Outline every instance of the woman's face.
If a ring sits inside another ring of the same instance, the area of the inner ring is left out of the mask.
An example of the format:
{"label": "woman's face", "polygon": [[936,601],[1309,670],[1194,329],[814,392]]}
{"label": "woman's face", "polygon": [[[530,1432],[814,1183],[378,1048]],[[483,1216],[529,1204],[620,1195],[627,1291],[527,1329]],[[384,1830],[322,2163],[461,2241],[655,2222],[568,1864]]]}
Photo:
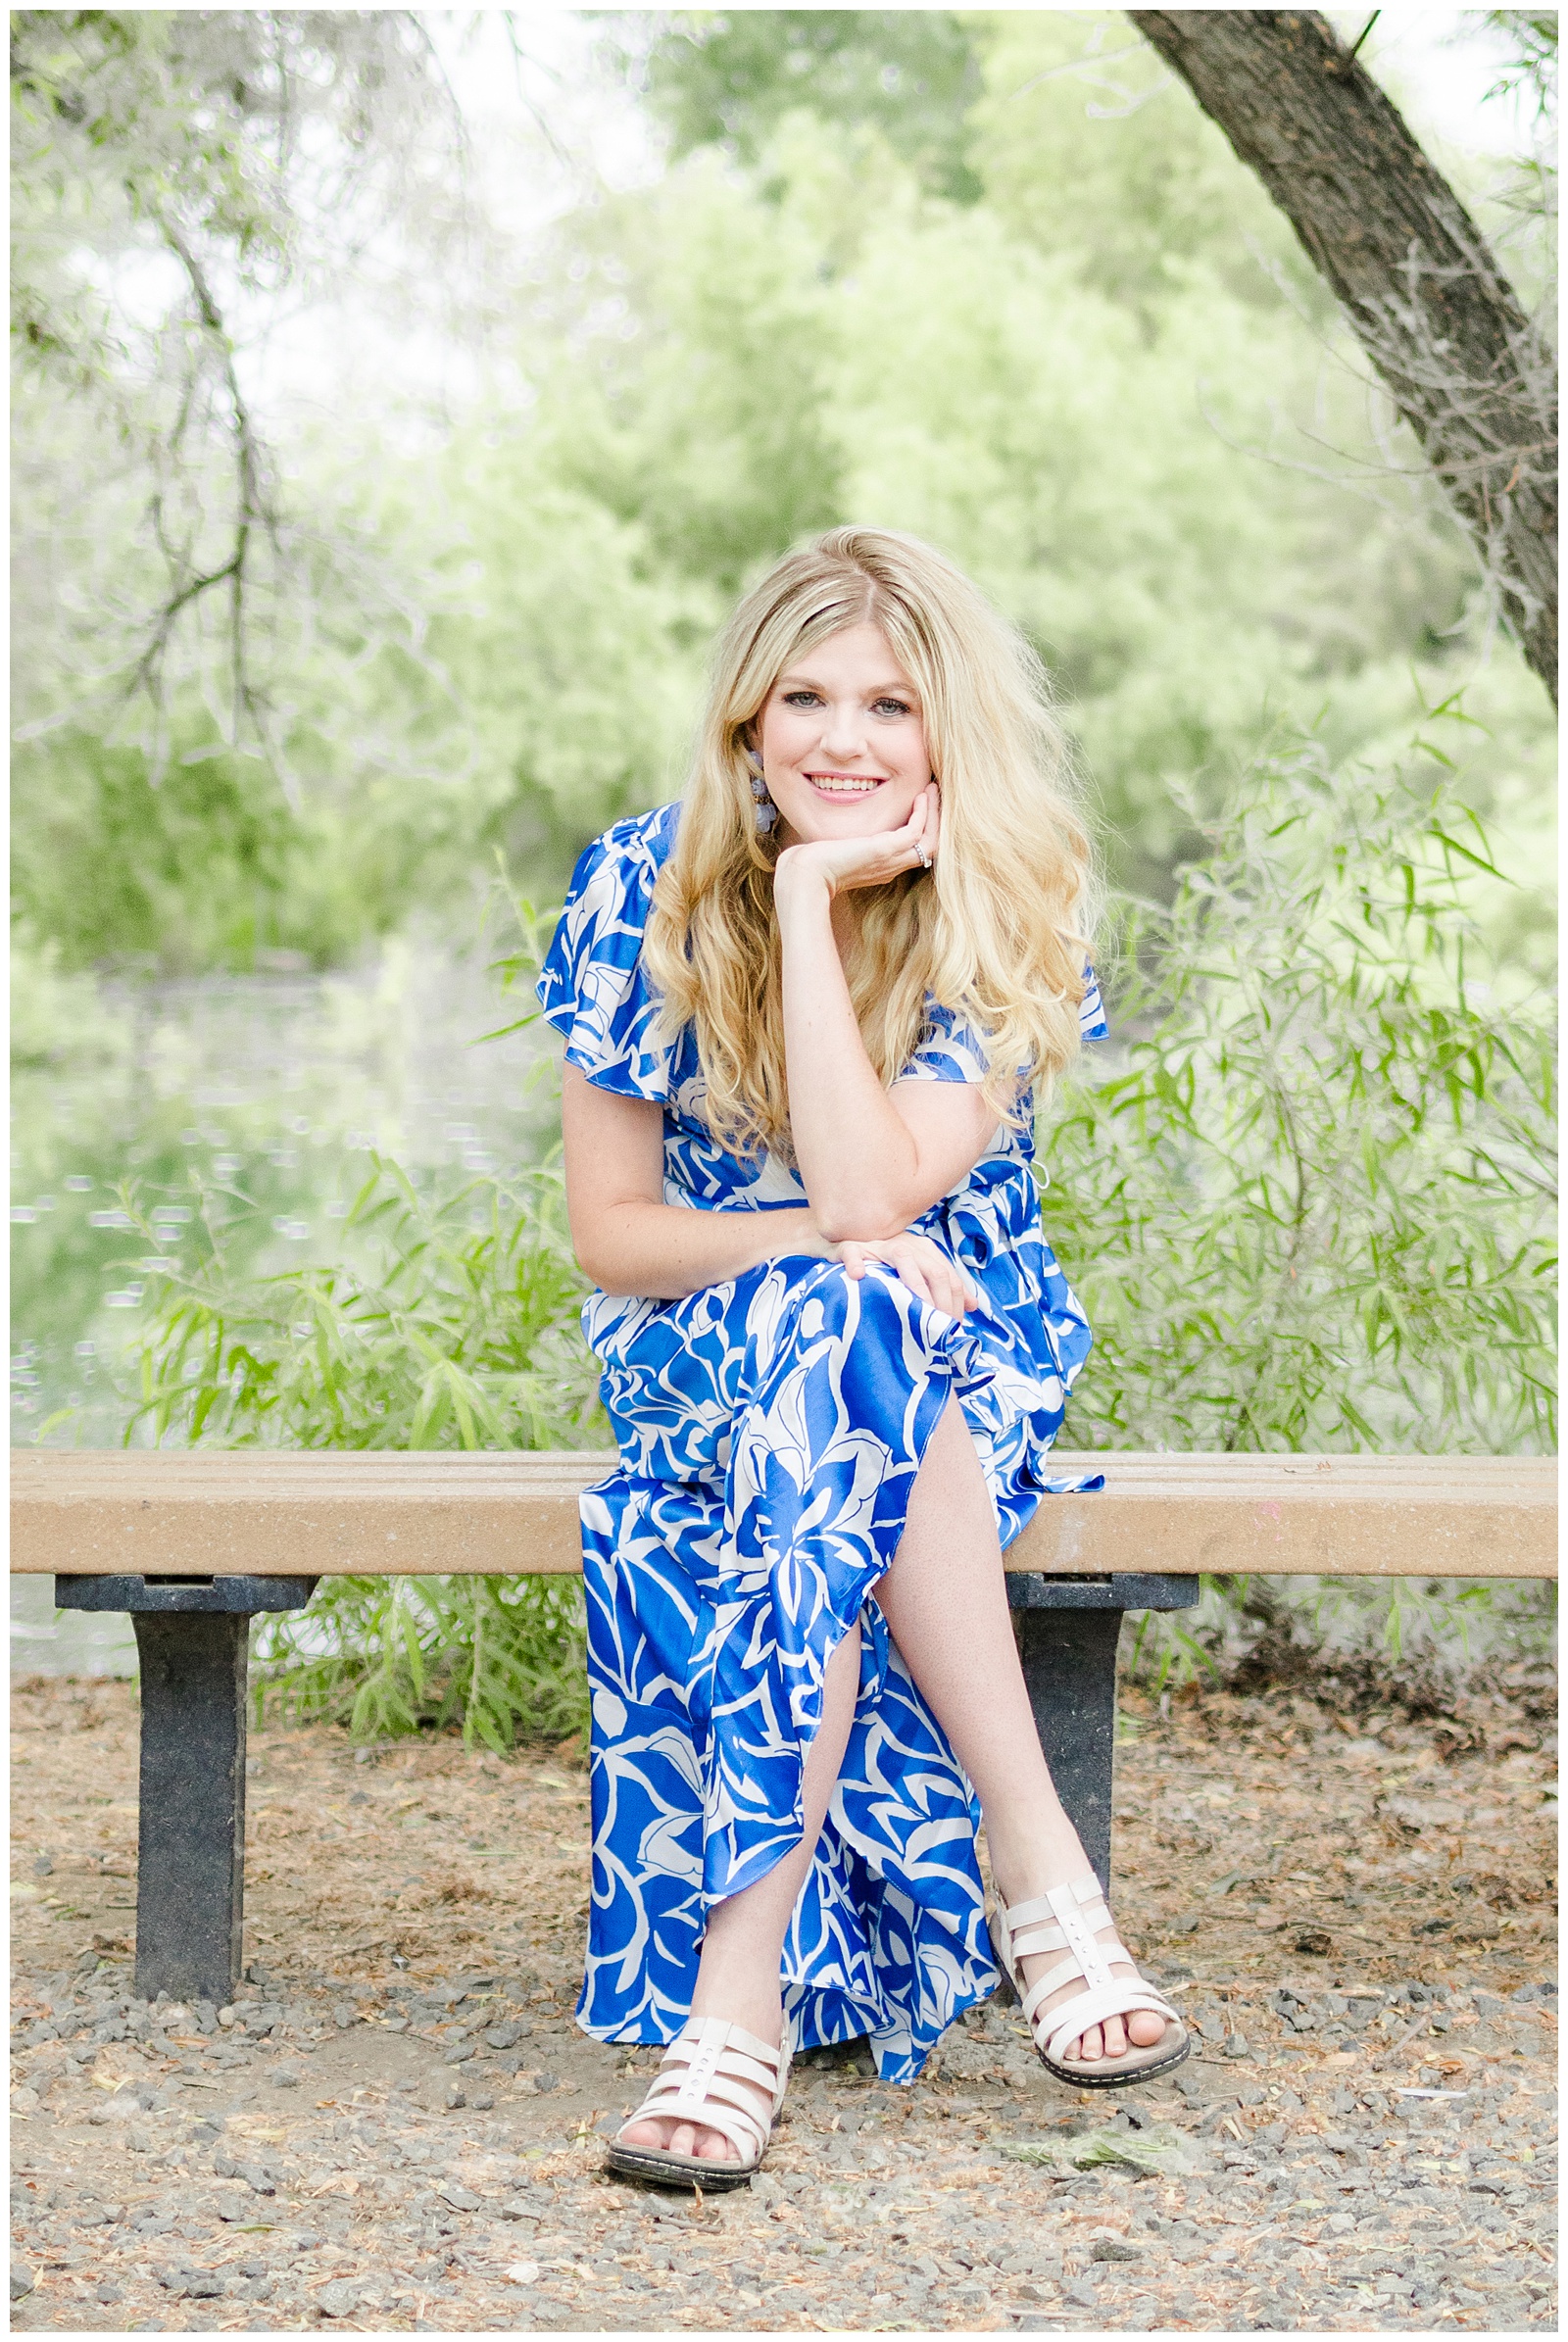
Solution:
{"label": "woman's face", "polygon": [[905,826],[918,794],[932,779],[919,698],[877,626],[868,621],[828,638],[791,663],[780,675],[755,726],[767,789],[780,813],[780,846],[870,835]]}

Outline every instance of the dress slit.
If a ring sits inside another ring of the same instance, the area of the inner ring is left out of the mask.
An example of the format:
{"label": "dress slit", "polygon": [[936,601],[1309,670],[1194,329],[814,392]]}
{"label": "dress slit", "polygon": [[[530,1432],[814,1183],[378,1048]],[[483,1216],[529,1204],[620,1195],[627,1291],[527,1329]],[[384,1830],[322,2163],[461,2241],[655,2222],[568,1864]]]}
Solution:
{"label": "dress slit", "polygon": [[[860,1684],[840,1781],[786,1939],[783,1985],[801,2046],[869,2034],[884,2074],[907,2078],[954,2017],[994,1988],[975,1844],[978,1816],[970,1786],[898,1654],[872,1590],[899,1549],[916,1474],[954,1387],[956,1324],[875,1265],[858,1283],[836,1264],[805,1256],[772,1263],[736,1285],[749,1335],[727,1439],[715,1416],[710,1427],[713,1478],[669,1484],[618,1473],[584,1499],[585,1552],[597,1629],[590,1638],[596,1736],[595,1843],[621,1849],[614,1866],[596,1858],[588,1970],[579,2018],[589,2031],[619,2039],[665,2039],[686,2014],[709,1910],[759,1881],[801,1840],[804,1762],[820,1722],[826,1663],[852,1627],[861,1627]],[[632,1405],[640,1367],[658,1374],[672,1332],[667,1313],[654,1335],[638,1334],[614,1357],[610,1377]],[[650,1988],[639,2008],[611,2010],[602,1988],[639,1966]],[[637,1830],[634,1893],[624,1861],[632,1807],[647,1817]]]}

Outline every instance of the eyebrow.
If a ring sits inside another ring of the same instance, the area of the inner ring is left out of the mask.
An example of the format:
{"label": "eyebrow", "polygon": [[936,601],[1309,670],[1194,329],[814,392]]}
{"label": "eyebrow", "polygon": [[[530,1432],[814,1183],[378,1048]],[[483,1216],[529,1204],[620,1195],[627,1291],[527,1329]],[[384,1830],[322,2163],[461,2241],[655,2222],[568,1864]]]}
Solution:
{"label": "eyebrow", "polygon": [[[885,696],[901,696],[918,704],[918,694],[913,685],[902,680],[883,682],[862,696],[872,700]],[[823,693],[826,688],[818,680],[801,671],[789,670],[779,676],[774,689],[809,688]]]}

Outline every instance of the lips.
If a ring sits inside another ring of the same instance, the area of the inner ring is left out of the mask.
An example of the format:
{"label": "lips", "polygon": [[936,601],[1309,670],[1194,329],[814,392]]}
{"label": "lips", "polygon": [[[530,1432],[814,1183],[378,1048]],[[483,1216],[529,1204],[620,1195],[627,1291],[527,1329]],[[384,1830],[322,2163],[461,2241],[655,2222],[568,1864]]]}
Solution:
{"label": "lips", "polygon": [[866,776],[831,773],[808,773],[804,775],[818,795],[849,799],[869,796],[884,784],[884,776]]}

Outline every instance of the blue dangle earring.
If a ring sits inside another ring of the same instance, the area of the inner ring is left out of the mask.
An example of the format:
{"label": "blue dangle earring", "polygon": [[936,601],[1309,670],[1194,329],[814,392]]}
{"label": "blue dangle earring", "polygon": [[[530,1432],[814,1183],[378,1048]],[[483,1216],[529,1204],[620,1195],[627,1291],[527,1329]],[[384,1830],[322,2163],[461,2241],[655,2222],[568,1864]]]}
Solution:
{"label": "blue dangle earring", "polygon": [[767,835],[772,829],[777,819],[777,808],[769,795],[764,776],[762,760],[757,750],[746,750],[746,756],[751,775],[751,785],[756,806],[756,822],[759,835]]}

